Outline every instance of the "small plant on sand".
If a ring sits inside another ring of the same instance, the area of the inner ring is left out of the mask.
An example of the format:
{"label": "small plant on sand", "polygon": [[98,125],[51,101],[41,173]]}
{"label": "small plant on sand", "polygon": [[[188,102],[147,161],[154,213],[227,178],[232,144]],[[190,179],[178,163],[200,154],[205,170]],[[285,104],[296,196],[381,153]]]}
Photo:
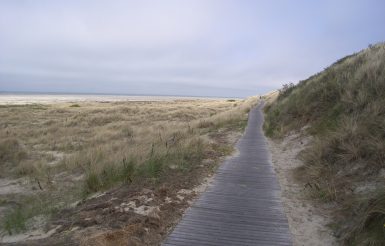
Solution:
{"label": "small plant on sand", "polygon": [[10,235],[20,233],[28,229],[28,224],[31,219],[36,216],[40,215],[49,216],[60,208],[60,206],[54,204],[54,198],[48,195],[40,194],[36,194],[23,198],[22,202],[10,210],[6,212],[1,225],[1,229],[6,232]]}
{"label": "small plant on sand", "polygon": [[120,174],[123,181],[127,183],[132,183],[135,170],[135,160],[132,158],[128,160],[125,158],[123,158]]}
{"label": "small plant on sand", "polygon": [[2,228],[10,235],[14,234],[15,233],[19,233],[25,230],[26,228],[25,221],[26,223],[26,216],[22,209],[23,208],[18,207],[13,210],[6,213],[3,219],[3,223]]}

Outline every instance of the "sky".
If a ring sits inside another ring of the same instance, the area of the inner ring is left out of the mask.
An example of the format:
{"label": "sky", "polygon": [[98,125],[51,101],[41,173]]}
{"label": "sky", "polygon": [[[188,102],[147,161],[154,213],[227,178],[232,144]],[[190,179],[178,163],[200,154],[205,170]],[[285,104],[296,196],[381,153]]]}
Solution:
{"label": "sky", "polygon": [[56,1],[52,0],[0,0],[0,91],[83,93],[210,96],[227,97],[244,97],[268,92],[279,88],[285,83],[291,82],[296,83],[322,70],[340,58],[365,48],[370,44],[385,41],[385,1],[379,0],[269,0],[139,0],[135,1],[81,0]]}

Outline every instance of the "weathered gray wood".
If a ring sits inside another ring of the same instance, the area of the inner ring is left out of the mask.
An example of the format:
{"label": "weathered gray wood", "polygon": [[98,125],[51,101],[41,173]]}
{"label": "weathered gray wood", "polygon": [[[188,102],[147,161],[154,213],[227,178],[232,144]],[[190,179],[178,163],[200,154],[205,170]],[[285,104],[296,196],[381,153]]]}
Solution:
{"label": "weathered gray wood", "polygon": [[268,147],[262,129],[263,117],[261,105],[250,111],[248,124],[243,137],[238,142],[239,155],[226,160],[218,169],[211,186],[201,196],[186,213],[180,222],[162,245],[168,246],[200,245],[292,245],[286,216],[283,211],[280,199],[280,188],[271,165]]}

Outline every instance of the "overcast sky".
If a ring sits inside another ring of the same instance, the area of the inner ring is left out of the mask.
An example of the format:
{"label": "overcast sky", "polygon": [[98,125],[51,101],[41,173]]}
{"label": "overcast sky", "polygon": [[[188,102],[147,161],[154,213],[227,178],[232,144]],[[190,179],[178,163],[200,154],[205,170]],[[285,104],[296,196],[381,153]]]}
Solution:
{"label": "overcast sky", "polygon": [[278,88],[285,82],[298,82],[323,69],[341,57],[365,48],[370,44],[385,40],[385,0],[325,0],[321,1],[297,0],[252,0],[171,0],[104,1],[94,0],[86,1],[0,0],[0,91],[24,91],[100,93],[150,94],[241,97],[263,93]]}

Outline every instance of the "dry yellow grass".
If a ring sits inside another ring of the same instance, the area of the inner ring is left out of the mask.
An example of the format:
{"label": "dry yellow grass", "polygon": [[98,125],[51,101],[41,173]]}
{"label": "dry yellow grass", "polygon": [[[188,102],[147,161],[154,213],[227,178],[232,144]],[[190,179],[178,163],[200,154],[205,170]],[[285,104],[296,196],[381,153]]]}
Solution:
{"label": "dry yellow grass", "polygon": [[275,90],[265,94],[263,97],[266,103],[266,105],[270,105],[276,101],[279,95],[279,90]]}
{"label": "dry yellow grass", "polygon": [[[200,135],[206,132],[202,129],[215,126],[244,118],[249,102],[236,102],[205,100],[197,100],[185,101],[181,100],[169,102],[127,102],[105,103],[86,103],[71,108],[72,104],[33,105],[17,106],[1,106],[0,111],[1,124],[0,135],[0,152],[3,163],[1,172],[3,176],[29,174],[36,165],[52,167],[64,162],[58,162],[63,156],[65,165],[70,168],[81,164],[82,159],[89,155],[93,158],[98,158],[98,154],[104,154],[106,159],[121,159],[125,157],[139,157],[152,150],[155,144],[163,143],[171,145],[183,138],[184,140],[189,135],[188,141],[192,141],[191,137]],[[189,132],[200,128],[199,133]]]}
{"label": "dry yellow grass", "polygon": [[222,131],[241,131],[246,123],[248,110],[259,100],[255,97],[244,100],[229,101],[225,100],[185,100],[146,102],[87,102],[75,104],[67,103],[44,105],[16,105],[0,106],[0,164],[1,178],[27,177],[30,183],[38,192],[54,194],[57,201],[61,201],[67,193],[79,193],[86,194],[110,188],[122,182],[131,182],[144,179],[156,181],[158,177],[167,174],[168,170],[174,169],[188,170],[202,161],[206,150],[226,152],[230,151],[209,137],[211,133]]}

